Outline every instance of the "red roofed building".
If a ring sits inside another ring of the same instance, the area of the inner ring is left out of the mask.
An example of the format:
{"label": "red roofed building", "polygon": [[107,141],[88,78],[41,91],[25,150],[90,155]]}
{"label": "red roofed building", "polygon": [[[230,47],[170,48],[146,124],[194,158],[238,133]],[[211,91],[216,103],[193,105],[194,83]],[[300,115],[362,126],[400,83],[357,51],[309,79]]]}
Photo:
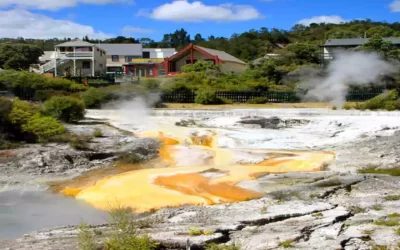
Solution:
{"label": "red roofed building", "polygon": [[124,65],[126,74],[131,74],[137,77],[147,77],[170,76],[175,75],[180,73],[183,66],[187,64],[193,64],[200,60],[210,61],[216,64],[220,65],[221,71],[226,72],[241,72],[245,70],[247,66],[247,64],[239,59],[234,57],[226,52],[207,48],[191,44],[190,44],[172,56],[164,59],[162,63],[154,62],[151,58],[146,60],[148,61],[144,63],[142,58],[139,63],[138,59],[133,59],[131,63]]}

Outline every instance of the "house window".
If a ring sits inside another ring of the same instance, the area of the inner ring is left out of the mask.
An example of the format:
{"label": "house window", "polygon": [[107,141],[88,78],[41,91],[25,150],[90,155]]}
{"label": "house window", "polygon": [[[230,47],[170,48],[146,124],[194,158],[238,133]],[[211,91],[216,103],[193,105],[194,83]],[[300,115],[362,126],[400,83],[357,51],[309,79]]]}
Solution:
{"label": "house window", "polygon": [[148,73],[149,76],[153,76],[153,69],[151,68],[149,68]]}
{"label": "house window", "polygon": [[150,52],[142,52],[142,57],[145,58],[150,58]]}
{"label": "house window", "polygon": [[112,61],[114,62],[118,62],[119,60],[119,56],[117,55],[112,55]]}
{"label": "house window", "polygon": [[82,68],[85,69],[90,69],[90,61],[83,61],[82,64]]}
{"label": "house window", "polygon": [[137,58],[141,58],[141,56],[125,56],[125,62],[131,62],[133,58],[134,59]]}

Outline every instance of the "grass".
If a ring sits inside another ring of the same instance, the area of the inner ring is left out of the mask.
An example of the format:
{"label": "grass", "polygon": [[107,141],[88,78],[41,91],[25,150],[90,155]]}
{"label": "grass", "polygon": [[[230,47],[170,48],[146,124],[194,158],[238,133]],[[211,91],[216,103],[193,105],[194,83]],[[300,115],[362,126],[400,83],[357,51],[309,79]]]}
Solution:
{"label": "grass", "polygon": [[[396,228],[398,229],[394,229],[394,232],[398,235],[400,235],[400,228]],[[400,243],[399,242],[399,244],[400,244]]]}
{"label": "grass", "polygon": [[295,247],[293,245],[293,240],[285,240],[287,241],[279,242],[279,246],[285,248],[291,248]]}
{"label": "grass", "polygon": [[363,174],[381,174],[395,176],[400,176],[400,167],[390,168],[383,169],[379,168],[376,166],[369,166],[369,167],[361,169],[358,170],[358,173]]}
{"label": "grass", "polygon": [[154,242],[150,239],[148,235],[139,235],[137,229],[137,225],[133,217],[133,213],[131,209],[122,207],[118,207],[110,210],[109,214],[110,216],[110,224],[112,229],[112,233],[109,239],[106,243],[105,249],[112,250],[138,249],[143,250],[152,250],[157,248],[158,244]]}
{"label": "grass", "polygon": [[364,234],[368,235],[372,235],[374,231],[375,230],[362,230],[361,232]]}
{"label": "grass", "polygon": [[400,214],[398,213],[393,213],[386,216],[389,218],[400,218]]}
{"label": "grass", "polygon": [[266,214],[267,212],[267,208],[265,207],[263,207],[260,212],[262,213],[260,214]]}
{"label": "grass", "polygon": [[385,196],[384,199],[387,201],[395,201],[400,200],[400,195],[387,195],[389,196]]}
{"label": "grass", "polygon": [[189,235],[192,236],[199,236],[204,234],[203,230],[199,228],[189,228]]}
{"label": "grass", "polygon": [[69,134],[65,134],[57,136],[56,136],[49,139],[49,142],[66,143],[67,143],[74,149],[83,151],[90,150],[88,143],[92,140],[92,137],[87,135]]}
{"label": "grass", "polygon": [[381,226],[385,226],[390,227],[399,226],[400,224],[398,221],[388,220],[378,220],[373,223],[376,225]]}
{"label": "grass", "polygon": [[383,206],[379,204],[376,204],[370,207],[372,210],[379,211],[383,210]]}
{"label": "grass", "polygon": [[94,135],[92,136],[98,138],[103,137],[103,133],[101,129],[99,128],[95,128],[92,135]]}
{"label": "grass", "polygon": [[98,248],[97,247],[95,243],[95,239],[93,234],[90,230],[90,228],[88,224],[82,222],[79,226],[78,242],[78,246],[79,250],[95,250]]}
{"label": "grass", "polygon": [[358,206],[352,206],[351,208],[350,206],[350,210],[352,214],[354,214],[365,213],[366,211],[367,210]]}
{"label": "grass", "polygon": [[319,213],[316,213],[311,216],[315,217],[323,217],[323,215],[320,211]]}
{"label": "grass", "polygon": [[210,243],[212,244],[208,244],[205,246],[205,250],[240,250],[240,246],[234,244],[230,245],[219,245],[215,243]]}

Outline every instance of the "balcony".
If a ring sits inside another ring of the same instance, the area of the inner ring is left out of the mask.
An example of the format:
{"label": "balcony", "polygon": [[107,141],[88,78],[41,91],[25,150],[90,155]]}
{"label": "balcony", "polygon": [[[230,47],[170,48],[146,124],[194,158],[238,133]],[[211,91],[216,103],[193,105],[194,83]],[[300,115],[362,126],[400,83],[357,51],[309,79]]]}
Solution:
{"label": "balcony", "polygon": [[69,58],[92,58],[94,56],[93,53],[94,52],[57,52],[57,57],[60,58],[68,57]]}

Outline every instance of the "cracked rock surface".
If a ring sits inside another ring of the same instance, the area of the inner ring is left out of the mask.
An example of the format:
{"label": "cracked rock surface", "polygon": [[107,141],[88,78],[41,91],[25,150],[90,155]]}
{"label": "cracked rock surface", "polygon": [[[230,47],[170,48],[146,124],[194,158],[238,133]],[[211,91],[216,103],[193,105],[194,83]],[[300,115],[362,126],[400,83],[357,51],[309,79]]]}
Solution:
{"label": "cracked rock surface", "polygon": [[[400,178],[395,176],[368,174],[357,174],[356,170],[372,164],[382,167],[398,167],[400,162],[400,131],[388,136],[373,135],[361,138],[352,142],[346,142],[341,145],[330,145],[316,149],[336,151],[337,159],[326,171],[307,173],[270,174],[255,180],[242,181],[238,186],[259,192],[264,192],[265,196],[260,199],[234,203],[200,207],[196,206],[188,206],[162,209],[150,214],[140,216],[140,220],[145,220],[151,222],[149,227],[139,229],[141,233],[146,233],[153,239],[160,243],[160,249],[185,249],[188,239],[192,249],[203,249],[206,243],[229,244],[236,244],[245,250],[284,249],[357,250],[400,249],[400,235],[397,231],[400,227]],[[73,226],[68,226],[31,233],[14,240],[0,241],[0,249],[20,250],[37,249],[49,250],[56,249],[63,250],[78,249],[77,241],[78,229]],[[87,158],[81,163],[74,158],[74,154],[84,154],[67,148],[54,152],[48,148],[41,148],[33,153],[25,167],[18,167],[25,175],[29,169],[34,169],[32,175],[47,175],[40,169],[46,169],[46,163],[52,158],[51,154],[71,154],[71,159],[63,159],[61,164],[66,164],[66,170],[55,171],[61,173],[68,172],[68,169],[80,169],[80,165],[90,168],[91,164]],[[100,138],[95,147],[101,147],[107,152],[115,152],[114,146],[117,140],[120,149],[136,152],[155,147],[154,141],[139,141],[135,138],[120,142],[127,137],[111,129],[108,133],[116,133],[106,139]],[[95,238],[99,242],[103,242],[110,228],[106,225],[94,226],[90,230],[103,232]],[[210,233],[191,237],[189,232],[195,227]],[[5,171],[7,177],[7,165],[2,165]],[[108,158],[99,160],[106,162]]]}

